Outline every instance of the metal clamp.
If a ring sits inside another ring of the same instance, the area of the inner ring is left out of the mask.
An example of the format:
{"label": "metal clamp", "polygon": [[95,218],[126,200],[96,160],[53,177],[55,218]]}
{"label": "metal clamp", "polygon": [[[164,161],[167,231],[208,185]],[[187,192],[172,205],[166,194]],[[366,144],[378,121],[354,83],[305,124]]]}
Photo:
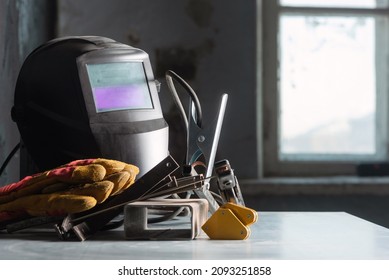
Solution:
{"label": "metal clamp", "polygon": [[228,160],[222,160],[217,162],[216,162],[214,166],[215,172],[217,176],[217,182],[220,193],[224,203],[233,203],[239,205],[245,206],[244,200],[240,188],[238,181]]}

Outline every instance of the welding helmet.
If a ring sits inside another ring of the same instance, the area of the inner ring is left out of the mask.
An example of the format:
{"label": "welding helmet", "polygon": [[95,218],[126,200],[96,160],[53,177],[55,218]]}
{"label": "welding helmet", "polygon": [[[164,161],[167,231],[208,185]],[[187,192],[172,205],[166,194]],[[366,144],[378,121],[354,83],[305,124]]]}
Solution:
{"label": "welding helmet", "polygon": [[22,141],[39,170],[47,170],[76,159],[101,157],[119,160],[137,165],[140,169],[140,177],[168,155],[168,126],[163,117],[157,90],[158,83],[154,79],[148,55],[144,51],[103,37],[83,36],[81,37],[64,37],[47,42],[33,51],[27,58],[23,64],[17,80],[12,117],[17,124]]}

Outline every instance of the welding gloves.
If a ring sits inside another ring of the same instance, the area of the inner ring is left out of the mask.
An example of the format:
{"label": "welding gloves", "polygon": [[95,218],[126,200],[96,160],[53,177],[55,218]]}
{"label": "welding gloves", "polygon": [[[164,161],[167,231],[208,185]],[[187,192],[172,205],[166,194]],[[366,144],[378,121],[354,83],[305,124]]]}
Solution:
{"label": "welding gloves", "polygon": [[119,161],[99,158],[93,159],[77,160],[54,169],[30,176],[26,177],[20,181],[0,188],[0,223],[26,218],[33,216],[61,216],[86,211],[103,202],[111,196],[119,194],[133,184],[139,171],[138,167]]}

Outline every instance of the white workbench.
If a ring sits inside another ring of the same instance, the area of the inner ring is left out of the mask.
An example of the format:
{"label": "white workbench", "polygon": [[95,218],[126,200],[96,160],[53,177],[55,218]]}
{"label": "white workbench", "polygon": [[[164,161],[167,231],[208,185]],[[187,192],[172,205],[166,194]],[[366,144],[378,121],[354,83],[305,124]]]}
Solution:
{"label": "white workbench", "polygon": [[75,241],[60,241],[53,230],[40,230],[36,232],[31,229],[12,234],[0,231],[0,258],[9,260],[32,259],[75,260],[82,259],[105,259],[118,260],[135,259],[139,260],[150,259],[268,259],[272,260],[285,259],[320,259],[361,259],[365,260],[384,259],[389,259],[389,229],[385,228],[348,214],[340,212],[260,212],[258,222],[251,227],[252,233],[248,240],[240,241],[230,241],[210,240],[205,237],[194,240],[170,241],[131,241],[125,240],[123,230],[115,230],[98,233],[93,238],[83,242]]}

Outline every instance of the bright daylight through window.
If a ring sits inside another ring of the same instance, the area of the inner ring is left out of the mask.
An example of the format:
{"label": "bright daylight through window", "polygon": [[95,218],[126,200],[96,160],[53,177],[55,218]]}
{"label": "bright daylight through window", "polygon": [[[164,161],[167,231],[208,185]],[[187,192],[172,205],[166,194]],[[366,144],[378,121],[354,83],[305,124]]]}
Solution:
{"label": "bright daylight through window", "polygon": [[278,113],[278,157],[282,160],[315,160],[382,159],[387,156],[386,146],[387,140],[387,107],[386,103],[388,90],[386,81],[389,77],[387,69],[387,50],[382,46],[387,46],[388,26],[388,18],[386,1],[368,0],[280,0],[278,24],[278,58],[279,62],[278,77],[279,104]]}

